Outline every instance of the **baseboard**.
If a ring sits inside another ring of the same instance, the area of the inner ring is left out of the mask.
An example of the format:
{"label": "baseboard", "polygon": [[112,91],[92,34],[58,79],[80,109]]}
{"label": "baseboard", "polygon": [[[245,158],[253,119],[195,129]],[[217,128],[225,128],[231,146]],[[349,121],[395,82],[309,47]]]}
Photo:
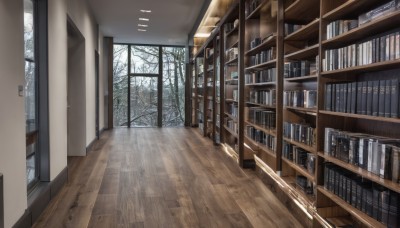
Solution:
{"label": "baseboard", "polygon": [[[90,152],[93,148],[93,147],[98,140],[97,138],[98,137],[94,138],[90,144],[86,147],[86,153]],[[103,133],[104,133],[106,129],[104,128],[102,128],[99,133],[99,137],[100,139]]]}
{"label": "baseboard", "polygon": [[68,167],[65,167],[60,173],[53,181],[40,183],[37,187],[28,197],[28,207],[25,212],[13,227],[18,228],[25,228],[30,227],[34,224],[51,201],[59,192],[62,188],[67,182],[68,178]]}
{"label": "baseboard", "polygon": [[256,173],[257,175],[262,181],[274,194],[288,209],[297,220],[305,227],[313,227],[313,219],[309,218],[309,214],[308,214],[303,210],[300,207],[287,193],[282,190],[280,185],[275,181],[273,177],[267,173],[261,168],[257,165],[256,166]]}

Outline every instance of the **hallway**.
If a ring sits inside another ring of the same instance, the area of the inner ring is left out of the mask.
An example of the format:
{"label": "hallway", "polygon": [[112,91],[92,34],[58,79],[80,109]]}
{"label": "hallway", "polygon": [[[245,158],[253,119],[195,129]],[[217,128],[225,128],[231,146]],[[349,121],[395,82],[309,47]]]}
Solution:
{"label": "hallway", "polygon": [[104,133],[87,157],[69,157],[69,181],[46,209],[33,227],[183,227],[302,227],[284,206],[263,184],[251,170],[241,170],[234,161],[222,152],[222,147],[213,146],[211,140],[201,137],[197,129],[185,128],[141,128],[131,129],[122,128]]}

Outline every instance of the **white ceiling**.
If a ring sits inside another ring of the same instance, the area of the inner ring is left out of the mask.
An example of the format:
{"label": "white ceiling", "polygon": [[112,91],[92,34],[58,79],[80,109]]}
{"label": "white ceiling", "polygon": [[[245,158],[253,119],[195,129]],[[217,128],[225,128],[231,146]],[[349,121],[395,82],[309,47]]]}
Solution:
{"label": "white ceiling", "polygon": [[[184,45],[187,43],[188,35],[192,29],[198,17],[205,0],[88,0],[102,31],[104,35],[114,37],[114,42],[119,43],[157,44],[172,45]],[[138,17],[145,17],[149,18],[147,32],[138,32],[138,23],[143,24],[147,22],[138,21]],[[140,9],[153,10],[150,14],[140,12]]]}

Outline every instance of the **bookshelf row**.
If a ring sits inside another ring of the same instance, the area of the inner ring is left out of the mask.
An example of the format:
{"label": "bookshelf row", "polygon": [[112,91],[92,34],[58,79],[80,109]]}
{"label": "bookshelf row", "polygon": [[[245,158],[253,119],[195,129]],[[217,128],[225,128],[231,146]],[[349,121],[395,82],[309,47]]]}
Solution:
{"label": "bookshelf row", "polygon": [[317,227],[332,226],[400,227],[400,115],[399,111],[400,77],[400,1],[354,0],[236,0],[220,20],[208,39],[192,53],[191,61],[192,109],[192,125],[198,127],[203,135],[234,152],[241,167],[249,167],[261,163],[270,169],[297,194],[290,194],[301,197],[299,207],[305,208],[305,213],[313,218],[312,224]]}

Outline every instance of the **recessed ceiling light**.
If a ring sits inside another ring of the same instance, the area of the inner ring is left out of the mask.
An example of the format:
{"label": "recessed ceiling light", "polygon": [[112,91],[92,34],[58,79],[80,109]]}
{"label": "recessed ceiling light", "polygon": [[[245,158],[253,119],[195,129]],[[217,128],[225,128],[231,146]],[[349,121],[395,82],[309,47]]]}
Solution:
{"label": "recessed ceiling light", "polygon": [[152,11],[151,10],[147,10],[141,9],[140,12],[145,13],[151,13]]}
{"label": "recessed ceiling light", "polygon": [[139,18],[140,21],[149,21],[149,19],[147,18]]}
{"label": "recessed ceiling light", "polygon": [[142,32],[146,32],[148,30],[142,29],[138,29],[138,31]]}
{"label": "recessed ceiling light", "polygon": [[142,24],[138,24],[139,27],[148,27],[148,25]]}

